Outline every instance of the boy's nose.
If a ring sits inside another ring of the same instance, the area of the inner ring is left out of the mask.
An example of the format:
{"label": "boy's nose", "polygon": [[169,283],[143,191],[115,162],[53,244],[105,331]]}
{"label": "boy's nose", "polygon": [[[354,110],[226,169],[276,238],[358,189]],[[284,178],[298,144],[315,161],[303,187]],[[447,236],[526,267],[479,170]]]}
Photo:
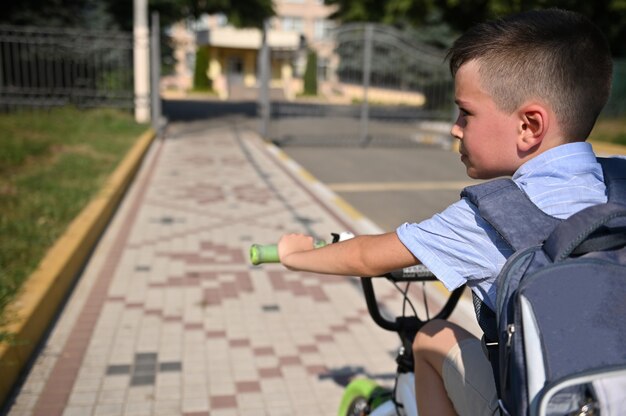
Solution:
{"label": "boy's nose", "polygon": [[450,134],[455,138],[461,140],[462,138],[462,134],[463,132],[461,128],[458,124],[459,123],[454,123],[451,129]]}

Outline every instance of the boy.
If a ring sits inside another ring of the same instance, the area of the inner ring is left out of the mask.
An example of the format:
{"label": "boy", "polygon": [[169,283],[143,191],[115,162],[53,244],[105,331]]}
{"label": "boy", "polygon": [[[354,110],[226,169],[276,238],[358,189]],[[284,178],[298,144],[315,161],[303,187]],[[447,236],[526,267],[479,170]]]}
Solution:
{"label": "boy", "polygon": [[[524,13],[478,25],[459,38],[448,53],[451,71],[455,79],[455,101],[461,111],[450,132],[460,143],[461,159],[470,177],[481,179],[510,176],[535,204],[548,215],[565,218],[586,207],[605,202],[607,198],[601,169],[589,144],[585,141],[609,95],[612,67],[611,55],[606,41],[596,26],[577,13],[551,9]],[[403,224],[395,232],[372,236],[365,236],[313,250],[311,237],[293,234],[281,237],[278,248],[281,262],[289,269],[339,275],[376,276],[392,270],[423,263],[451,290],[466,283],[485,304],[492,308],[495,302],[495,280],[512,250],[490,225],[480,217],[475,206],[465,198],[421,224]],[[432,321],[418,333],[414,342],[416,398],[420,416],[454,414],[481,415],[497,413],[497,395],[491,368],[477,338],[450,322]]]}

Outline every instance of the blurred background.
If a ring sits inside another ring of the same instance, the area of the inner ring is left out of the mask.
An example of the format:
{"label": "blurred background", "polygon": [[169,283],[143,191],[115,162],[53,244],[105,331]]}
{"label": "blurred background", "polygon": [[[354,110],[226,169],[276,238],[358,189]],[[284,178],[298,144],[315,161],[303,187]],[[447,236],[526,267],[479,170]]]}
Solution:
{"label": "blurred background", "polygon": [[[169,120],[204,118],[233,112],[261,118],[260,133],[280,145],[357,145],[431,143],[449,147],[448,128],[453,117],[452,82],[444,60],[446,50],[460,33],[477,22],[523,10],[558,7],[579,11],[597,23],[609,40],[615,60],[614,92],[603,116],[612,120],[626,114],[626,2],[622,0],[591,1],[561,0],[464,0],[235,0],[135,0],[133,4],[125,0],[29,0],[5,4],[0,20],[0,110],[25,107],[44,108],[71,104],[82,108],[113,107],[134,110],[137,121],[157,123],[163,112]],[[138,50],[151,44],[152,52],[138,59]],[[319,124],[320,117],[333,122]]]}

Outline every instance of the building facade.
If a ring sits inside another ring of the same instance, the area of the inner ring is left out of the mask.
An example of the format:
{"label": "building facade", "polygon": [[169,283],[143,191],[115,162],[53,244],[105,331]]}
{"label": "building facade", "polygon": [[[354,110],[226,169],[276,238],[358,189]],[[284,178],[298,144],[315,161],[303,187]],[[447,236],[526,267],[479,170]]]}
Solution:
{"label": "building facade", "polygon": [[[199,21],[187,26],[180,24],[172,28],[171,32],[175,61],[175,72],[173,76],[166,78],[166,88],[191,89],[196,48],[207,48],[209,53],[209,64],[206,70],[214,91],[220,99],[251,99],[256,97],[258,85],[258,59],[262,41],[262,34],[260,30],[247,28],[239,29],[230,25],[225,15],[205,15]],[[334,7],[324,5],[322,0],[275,0],[274,4],[277,15],[269,21],[267,41],[270,51],[271,80],[270,86],[273,96],[290,100],[302,91],[302,79],[308,50],[314,50],[318,56],[318,76],[324,79],[330,72],[328,67],[333,65],[333,52],[334,46],[330,32],[336,24],[328,18],[334,11]]]}

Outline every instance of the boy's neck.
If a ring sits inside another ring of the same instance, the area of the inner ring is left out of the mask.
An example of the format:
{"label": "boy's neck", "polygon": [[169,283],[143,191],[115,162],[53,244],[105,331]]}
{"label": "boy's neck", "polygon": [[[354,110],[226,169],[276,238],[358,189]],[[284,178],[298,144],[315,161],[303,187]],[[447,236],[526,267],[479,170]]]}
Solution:
{"label": "boy's neck", "polygon": [[520,160],[522,161],[515,171],[511,176],[514,176],[515,172],[518,172],[522,166],[534,159],[550,151],[562,146],[578,143],[585,143],[587,140],[575,140],[567,141],[563,140],[556,143],[551,146],[545,146],[529,155],[525,158]]}

